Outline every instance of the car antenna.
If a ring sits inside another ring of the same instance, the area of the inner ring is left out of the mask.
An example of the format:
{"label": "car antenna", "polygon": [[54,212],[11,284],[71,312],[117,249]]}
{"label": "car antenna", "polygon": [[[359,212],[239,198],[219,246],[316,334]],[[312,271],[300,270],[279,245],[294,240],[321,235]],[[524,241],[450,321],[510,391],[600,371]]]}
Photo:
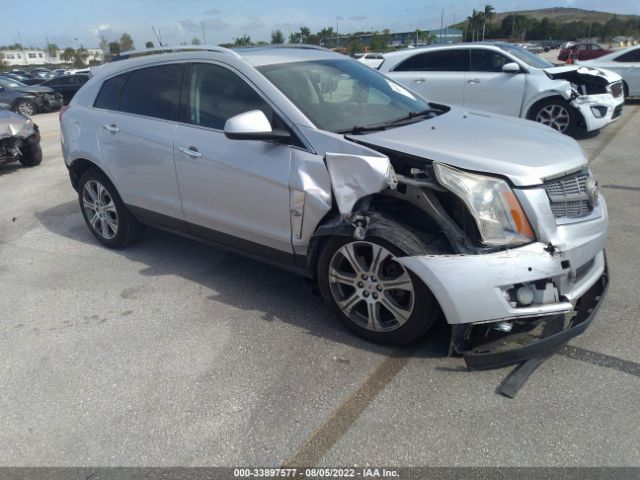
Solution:
{"label": "car antenna", "polygon": [[164,47],[163,46],[161,39],[158,34],[159,33],[156,33],[155,29],[152,25],[152,30],[158,41],[160,47]]}

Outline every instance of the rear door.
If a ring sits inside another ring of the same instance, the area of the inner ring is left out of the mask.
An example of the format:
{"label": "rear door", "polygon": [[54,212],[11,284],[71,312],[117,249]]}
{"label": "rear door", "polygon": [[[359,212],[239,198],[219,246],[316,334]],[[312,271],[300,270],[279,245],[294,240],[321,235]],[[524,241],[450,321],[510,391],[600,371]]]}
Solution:
{"label": "rear door", "polygon": [[397,65],[389,75],[396,80],[431,101],[462,106],[464,102],[464,90],[465,72],[468,67],[468,49],[464,48],[444,49],[417,53]]}
{"label": "rear door", "polygon": [[175,171],[173,142],[175,133],[183,71],[183,64],[167,64],[141,68],[109,79],[104,83],[93,107],[103,109],[98,132],[103,162],[124,201],[128,206],[135,207],[139,216],[153,216],[154,221],[169,226],[174,226],[174,219],[183,219]]}
{"label": "rear door", "polygon": [[223,131],[226,120],[241,113],[254,110],[262,110],[275,128],[285,128],[278,116],[247,79],[227,65],[212,63],[194,63],[182,97],[184,109],[175,137],[175,150],[176,166],[185,217],[193,234],[276,261],[292,262],[289,178],[292,146],[259,140],[232,140],[226,137]]}
{"label": "rear door", "polygon": [[523,100],[526,78],[525,73],[503,73],[502,66],[513,61],[501,53],[491,49],[473,48],[470,52],[470,68],[466,75],[464,90],[464,107],[519,117]]}

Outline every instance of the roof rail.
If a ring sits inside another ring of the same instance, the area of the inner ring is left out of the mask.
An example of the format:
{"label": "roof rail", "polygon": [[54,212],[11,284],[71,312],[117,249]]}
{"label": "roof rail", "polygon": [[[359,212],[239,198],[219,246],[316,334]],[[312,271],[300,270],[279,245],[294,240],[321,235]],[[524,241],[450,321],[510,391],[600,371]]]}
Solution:
{"label": "roof rail", "polygon": [[168,46],[152,48],[122,52],[111,60],[113,61],[124,60],[136,57],[154,54],[169,53],[185,51],[207,51],[225,53],[240,57],[237,53],[230,49],[218,46],[186,45],[180,46]]}

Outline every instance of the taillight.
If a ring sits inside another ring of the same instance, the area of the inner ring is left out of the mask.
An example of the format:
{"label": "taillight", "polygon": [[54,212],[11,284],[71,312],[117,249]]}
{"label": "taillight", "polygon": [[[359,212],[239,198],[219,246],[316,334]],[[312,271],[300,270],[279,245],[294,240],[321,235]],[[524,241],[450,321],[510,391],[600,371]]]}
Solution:
{"label": "taillight", "polygon": [[64,112],[68,110],[70,107],[70,105],[62,105],[59,111],[59,121],[61,121],[61,118]]}

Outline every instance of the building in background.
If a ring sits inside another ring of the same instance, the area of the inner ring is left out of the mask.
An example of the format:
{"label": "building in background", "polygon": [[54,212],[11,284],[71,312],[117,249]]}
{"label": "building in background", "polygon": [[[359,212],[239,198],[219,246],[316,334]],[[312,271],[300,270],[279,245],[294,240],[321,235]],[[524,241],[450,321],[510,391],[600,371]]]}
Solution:
{"label": "building in background", "polygon": [[[47,50],[37,49],[22,49],[20,50],[0,50],[0,54],[4,61],[4,65],[8,67],[46,65],[60,65],[64,63],[61,59],[62,50],[57,50],[53,56]],[[103,63],[104,59],[104,52],[99,48],[87,48],[88,56],[84,63],[87,65],[99,63]]]}

